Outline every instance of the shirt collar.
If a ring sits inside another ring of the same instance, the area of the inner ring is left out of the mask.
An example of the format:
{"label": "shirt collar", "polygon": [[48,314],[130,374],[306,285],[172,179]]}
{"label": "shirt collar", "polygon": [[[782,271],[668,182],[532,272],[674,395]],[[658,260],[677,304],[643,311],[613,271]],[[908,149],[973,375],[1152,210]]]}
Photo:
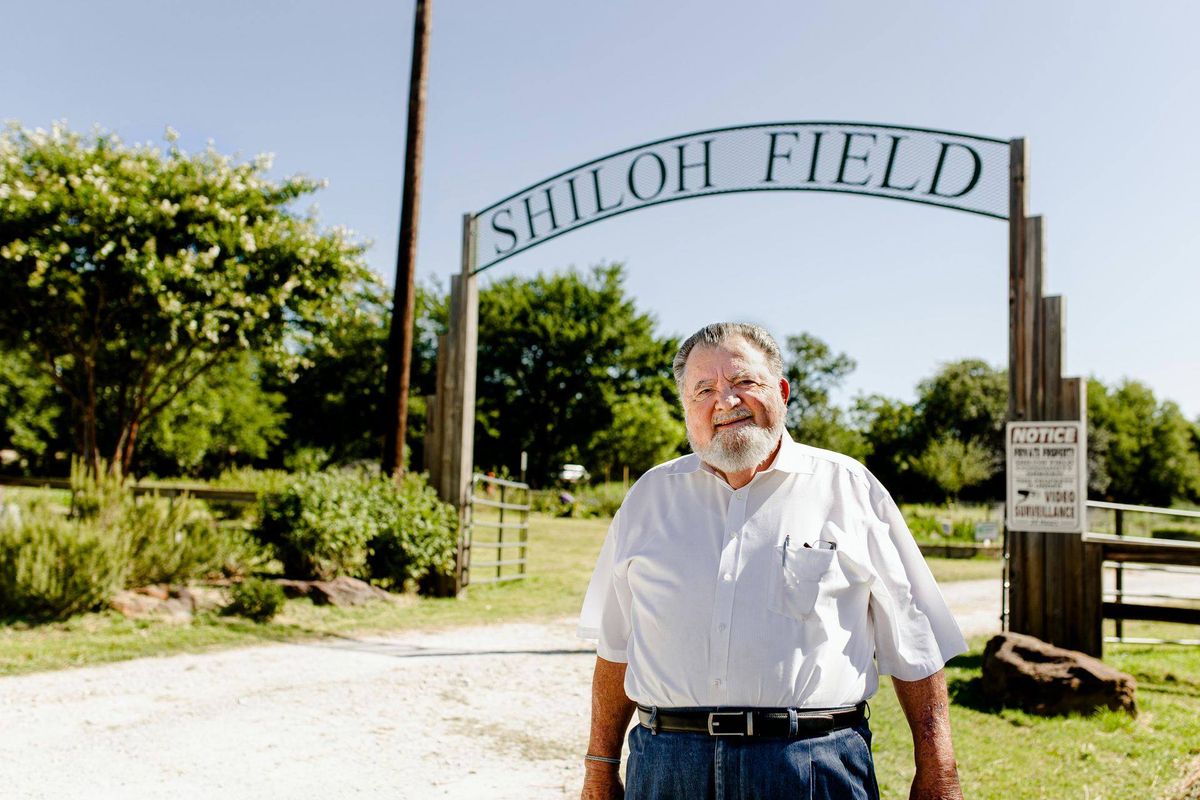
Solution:
{"label": "shirt collar", "polygon": [[[786,431],[782,435],[780,448],[773,462],[761,473],[768,473],[776,470],[796,474],[813,474],[815,470],[815,459],[805,452],[805,446],[794,442]],[[692,453],[675,461],[668,470],[669,474],[678,475],[694,473],[700,470],[703,465],[698,455]]]}

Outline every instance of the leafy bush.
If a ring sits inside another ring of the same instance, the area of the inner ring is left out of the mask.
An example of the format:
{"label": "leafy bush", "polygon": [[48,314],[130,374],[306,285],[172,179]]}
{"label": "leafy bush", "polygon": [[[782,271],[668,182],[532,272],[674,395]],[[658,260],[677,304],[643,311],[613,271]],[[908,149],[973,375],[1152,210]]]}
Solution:
{"label": "leafy bush", "polygon": [[252,577],[235,584],[231,590],[231,602],[225,608],[225,613],[245,617],[257,622],[266,622],[274,618],[284,605],[286,599],[283,589],[274,582]]}
{"label": "leafy bush", "polygon": [[[386,505],[394,514],[369,543],[368,564],[371,577],[381,583],[400,589],[408,579],[418,581],[433,573],[448,574],[453,568],[456,549],[457,513],[453,506],[442,502],[422,476],[408,473],[394,496],[396,502]],[[395,484],[385,480],[389,490],[395,491]]]}
{"label": "leafy bush", "polygon": [[204,504],[186,496],[169,500],[154,496],[127,500],[119,525],[130,546],[131,562],[127,585],[140,586],[157,583],[178,583],[215,574],[231,575],[239,574],[263,561],[262,549],[244,530],[220,527]]}
{"label": "leafy bush", "polygon": [[225,471],[208,484],[213,488],[217,488],[255,492],[258,496],[284,491],[293,481],[295,476],[291,473],[284,470],[274,469],[267,469],[263,470],[243,467]]}
{"label": "leafy bush", "polygon": [[6,499],[16,505],[16,513],[0,517],[0,615],[40,618],[59,618],[100,607],[120,588],[158,583],[180,583],[214,574],[237,575],[261,564],[264,559],[263,547],[243,529],[219,526],[205,504],[186,495],[170,500],[156,496],[135,497],[116,475],[88,476],[80,463],[73,465],[69,509],[57,504],[54,494],[7,494]]}
{"label": "leafy bush", "polygon": [[564,503],[560,498],[564,490],[556,488],[533,490],[530,493],[531,511],[535,513],[544,513],[562,517],[571,516],[575,510],[575,504]]}
{"label": "leafy bush", "polygon": [[942,537],[942,525],[938,520],[932,517],[913,515],[907,515],[906,521],[911,532],[916,539],[921,540]]}
{"label": "leafy bush", "polygon": [[329,579],[342,575],[372,579],[398,586],[410,578],[419,579],[433,570],[447,570],[452,565],[456,543],[456,516],[453,508],[439,501],[422,476],[409,474],[400,487],[384,476],[348,471],[330,471],[296,475],[288,488],[277,494],[261,497],[259,540],[273,547],[288,574],[295,577]]}
{"label": "leafy bush", "polygon": [[28,512],[20,525],[6,521],[0,527],[0,615],[59,619],[101,607],[125,582],[129,563],[129,547],[116,532],[95,523],[70,520],[52,512]]}
{"label": "leafy bush", "polygon": [[579,486],[575,492],[576,502],[577,507],[575,516],[587,518],[594,517],[610,517],[616,514],[624,499],[626,492],[626,486],[620,482],[607,482],[592,486]]}

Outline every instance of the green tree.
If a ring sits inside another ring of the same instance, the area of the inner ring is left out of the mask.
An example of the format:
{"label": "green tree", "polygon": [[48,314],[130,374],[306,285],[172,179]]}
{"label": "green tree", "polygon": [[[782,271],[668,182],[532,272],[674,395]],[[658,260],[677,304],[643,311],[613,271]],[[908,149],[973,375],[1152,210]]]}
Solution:
{"label": "green tree", "polygon": [[912,460],[912,467],[941,488],[947,503],[955,503],[963,489],[982,483],[998,471],[998,465],[995,456],[987,447],[974,440],[963,441],[949,436],[942,436],[933,440],[921,454]]}
{"label": "green tree", "polygon": [[191,156],[177,147],[169,131],[166,153],[148,145],[125,146],[116,136],[99,132],[89,138],[56,126],[49,133],[10,126],[0,138],[0,263],[7,296],[0,308],[0,345],[29,349],[69,403],[79,452],[94,470],[105,456],[117,471],[132,460],[140,432],[199,377],[249,350],[268,360],[288,365],[313,340],[340,325],[341,300],[368,277],[361,246],[343,229],[320,230],[314,217],[295,214],[293,204],[322,185],[304,176],[270,180],[268,157],[241,164],[211,148]]}
{"label": "green tree", "polygon": [[600,457],[588,448],[597,434],[614,424],[613,406],[620,400],[633,396],[660,397],[680,416],[669,366],[678,343],[653,336],[654,317],[639,311],[625,290],[623,267],[615,264],[580,272],[575,270],[529,278],[509,276],[481,290],[477,387],[476,464],[514,467],[522,450],[529,452],[529,478],[537,484],[548,479],[563,462],[585,461],[593,468]]}
{"label": "green tree", "polygon": [[946,436],[978,443],[996,458],[1003,458],[1003,436],[1007,414],[1008,392],[1007,373],[979,359],[964,359],[944,364],[932,377],[918,384],[915,408],[922,429],[929,441]]}
{"label": "green tree", "polygon": [[283,395],[264,389],[257,360],[251,354],[242,354],[239,358],[210,370],[199,377],[151,420],[144,436],[144,445],[137,458],[141,470],[160,474],[215,475],[239,463],[265,459],[271,448],[281,442],[284,432]]}
{"label": "green tree", "polygon": [[[917,402],[910,404],[876,395],[857,400],[853,413],[854,427],[862,432],[868,451],[866,464],[897,496],[909,501],[940,499],[948,494],[942,481],[936,476],[947,471],[931,467],[952,450],[944,441],[956,440],[973,455],[978,448],[987,454],[989,464],[1003,464],[1003,434],[1007,412],[1007,374],[978,359],[965,359],[944,364],[931,376],[917,384]],[[1003,496],[1002,473],[994,467],[985,479],[964,483],[950,495],[980,485],[979,493],[988,497]]]}
{"label": "green tree", "polygon": [[62,409],[53,381],[38,370],[26,349],[0,349],[0,449],[16,450],[22,469],[45,464],[57,437],[56,433]]}
{"label": "green tree", "polygon": [[[275,373],[269,380],[270,387],[284,395],[287,416],[286,437],[289,455],[295,457],[307,451],[324,464],[378,459],[382,450],[384,415],[384,373],[386,369],[390,311],[390,292],[378,281],[364,284],[356,297],[349,300],[341,325],[303,351],[304,364],[288,374]],[[419,469],[426,427],[424,395],[434,393],[435,383],[437,335],[445,331],[448,297],[434,284],[416,286],[415,321],[407,440],[413,463]]]}
{"label": "green tree", "polygon": [[922,452],[917,443],[921,440],[916,412],[911,404],[877,394],[856,398],[852,414],[855,428],[862,432],[868,452],[864,461],[872,473],[898,497],[911,500],[919,497],[926,484],[925,478],[912,469],[912,457]]}
{"label": "green tree", "polygon": [[1095,471],[1103,480],[1101,491],[1106,498],[1128,503],[1167,506],[1177,501],[1200,501],[1200,456],[1195,445],[1195,429],[1173,401],[1159,402],[1150,388],[1137,381],[1124,381],[1111,389],[1093,377],[1088,385],[1089,448]]}
{"label": "green tree", "polygon": [[788,403],[787,420],[788,430],[795,439],[806,444],[837,451],[858,459],[864,458],[868,451],[865,437],[853,427],[843,411],[832,404],[831,394],[856,367],[855,361],[846,354],[834,352],[828,344],[816,336],[806,333],[787,337],[784,350],[785,376],[789,381],[791,393]]}
{"label": "green tree", "polygon": [[[914,411],[916,416],[915,436],[910,443],[910,455],[918,457],[937,441],[949,438],[982,448],[996,465],[1004,462],[1004,433],[1007,416],[1008,386],[1006,371],[994,368],[981,359],[963,359],[946,363],[931,377],[919,383]],[[967,484],[962,488],[981,485],[983,496],[997,498],[1004,495],[1003,476],[999,470],[992,470],[993,481],[985,479]]]}
{"label": "green tree", "polygon": [[677,410],[677,405],[658,395],[631,395],[617,400],[611,406],[612,424],[594,435],[588,449],[598,468],[607,468],[615,474],[617,470],[627,465],[634,474],[643,473],[655,465],[676,456],[686,441],[686,430]]}

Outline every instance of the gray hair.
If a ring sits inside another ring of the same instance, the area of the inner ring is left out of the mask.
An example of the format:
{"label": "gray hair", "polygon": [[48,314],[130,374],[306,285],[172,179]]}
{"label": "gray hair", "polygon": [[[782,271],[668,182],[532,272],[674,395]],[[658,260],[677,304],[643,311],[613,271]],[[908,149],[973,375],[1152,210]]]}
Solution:
{"label": "gray hair", "polygon": [[673,361],[673,373],[679,395],[683,398],[683,383],[686,364],[692,350],[698,346],[705,347],[719,347],[731,338],[741,337],[745,339],[763,354],[766,358],[772,377],[782,378],[784,370],[783,360],[779,346],[769,332],[760,326],[748,323],[722,322],[707,325],[688,337],[681,345]]}

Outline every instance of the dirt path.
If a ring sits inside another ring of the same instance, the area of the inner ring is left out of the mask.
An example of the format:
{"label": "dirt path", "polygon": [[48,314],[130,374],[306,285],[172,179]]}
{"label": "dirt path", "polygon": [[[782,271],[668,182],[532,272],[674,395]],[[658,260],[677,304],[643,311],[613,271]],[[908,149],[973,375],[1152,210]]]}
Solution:
{"label": "dirt path", "polygon": [[[207,654],[145,659],[81,669],[0,679],[0,794],[7,798],[142,798],[162,795],[172,799],[321,797],[506,799],[576,797],[582,772],[594,651],[574,638],[572,619],[548,624],[516,624],[409,633],[384,638],[273,645]],[[987,580],[945,584],[943,592],[968,636],[998,630],[999,584]]]}

